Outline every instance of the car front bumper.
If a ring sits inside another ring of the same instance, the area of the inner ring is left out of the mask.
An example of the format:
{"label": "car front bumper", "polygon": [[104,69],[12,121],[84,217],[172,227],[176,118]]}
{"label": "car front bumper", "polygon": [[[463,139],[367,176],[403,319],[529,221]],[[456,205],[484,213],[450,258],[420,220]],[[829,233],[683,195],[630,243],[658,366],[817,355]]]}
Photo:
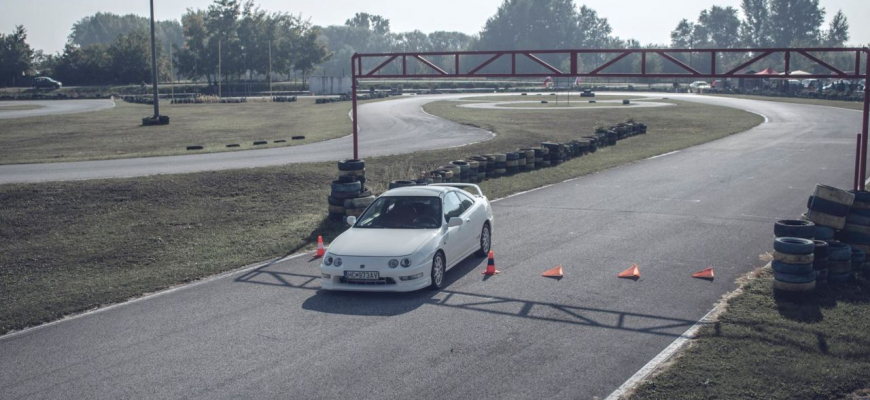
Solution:
{"label": "car front bumper", "polygon": [[[328,266],[321,264],[320,268],[321,274],[321,288],[327,290],[382,292],[407,292],[421,289],[431,285],[431,265],[426,264],[404,268],[400,266],[395,268],[383,267],[371,268],[360,268],[361,262],[348,257],[343,257],[344,264],[340,267]],[[345,278],[345,271],[370,271],[379,273],[379,280],[357,280]],[[408,278],[414,276],[420,276],[413,279]]]}

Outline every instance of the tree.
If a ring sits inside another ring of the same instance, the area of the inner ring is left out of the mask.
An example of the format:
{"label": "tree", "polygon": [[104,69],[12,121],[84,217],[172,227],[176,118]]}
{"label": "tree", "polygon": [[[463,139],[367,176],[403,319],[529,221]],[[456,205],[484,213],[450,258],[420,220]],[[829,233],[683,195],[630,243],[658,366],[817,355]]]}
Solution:
{"label": "tree", "polygon": [[[75,23],[68,38],[70,42],[84,48],[93,44],[112,44],[120,34],[128,34],[134,31],[150,29],[150,19],[132,14],[120,16],[116,14],[99,12],[93,15],[85,17]],[[183,45],[183,34],[181,24],[177,21],[155,21],[155,36],[163,42],[179,46]]]}
{"label": "tree", "polygon": [[298,57],[293,64],[296,70],[303,72],[303,79],[305,74],[312,71],[316,65],[321,63],[329,59],[330,55],[323,44],[319,39],[319,31],[317,27],[307,27],[301,31],[300,40],[298,47]]}
{"label": "tree", "polygon": [[[108,47],[107,53],[110,58],[110,68],[115,82],[123,84],[134,84],[142,82],[151,83],[151,58],[150,35],[143,31],[135,31],[128,34],[123,34],[119,35],[117,40]],[[158,53],[161,53],[162,46],[158,43],[157,45]],[[84,48],[87,49],[93,47],[91,46]]]}
{"label": "tree", "polygon": [[4,84],[11,84],[20,80],[23,74],[32,68],[34,54],[33,50],[27,42],[27,34],[26,30],[22,25],[18,25],[12,33],[8,35],[4,35],[0,34],[0,81]]}
{"label": "tree", "polygon": [[850,38],[848,20],[840,9],[833,18],[825,35],[826,42],[830,46],[842,47]]}
{"label": "tree", "polygon": [[699,16],[697,23],[703,27],[707,36],[703,41],[710,46],[721,48],[731,48],[736,47],[739,43],[739,35],[740,21],[737,14],[737,10],[731,7],[722,8],[714,5],[709,10],[703,10]]}
{"label": "tree", "polygon": [[749,47],[765,47],[769,45],[770,41],[768,21],[769,15],[768,0],[742,0],[741,7],[745,18],[740,27],[740,36],[744,44]]}
{"label": "tree", "polygon": [[821,27],[824,20],[825,10],[819,6],[819,0],[770,0],[770,15],[769,22],[772,45],[776,47],[787,47],[794,43],[815,43],[821,39]]}
{"label": "tree", "polygon": [[684,18],[680,21],[675,29],[670,33],[671,41],[671,46],[674,48],[693,48],[695,44],[693,35],[694,25]]}
{"label": "tree", "polygon": [[390,20],[378,15],[371,15],[367,13],[356,13],[353,18],[346,20],[345,25],[351,27],[362,28],[371,31],[377,35],[386,35],[390,33]]}

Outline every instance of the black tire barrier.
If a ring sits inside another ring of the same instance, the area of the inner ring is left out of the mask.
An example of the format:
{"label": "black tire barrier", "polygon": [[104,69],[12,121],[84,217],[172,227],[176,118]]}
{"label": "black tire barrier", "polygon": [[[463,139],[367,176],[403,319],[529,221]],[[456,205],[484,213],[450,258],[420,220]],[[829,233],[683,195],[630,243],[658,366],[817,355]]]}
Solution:
{"label": "black tire barrier", "polygon": [[782,273],[774,271],[774,276],[775,280],[786,283],[795,283],[799,284],[804,283],[809,283],[815,281],[816,274],[812,269],[809,273],[803,274],[796,274]]}
{"label": "black tire barrier", "polygon": [[328,203],[328,205],[335,206],[343,206],[344,204],[344,200],[346,199],[341,199],[330,196],[327,197]]}
{"label": "black tire barrier", "polygon": [[813,253],[815,259],[823,258],[827,259],[828,255],[828,243],[823,240],[814,240],[815,247]]}
{"label": "black tire barrier", "polygon": [[829,240],[833,239],[836,232],[835,230],[829,227],[818,225],[815,226],[814,235],[815,239],[822,240]]}
{"label": "black tire barrier", "polygon": [[624,105],[628,105],[630,104],[630,100],[626,99],[622,101],[623,106]]}
{"label": "black tire barrier", "polygon": [[344,200],[343,207],[346,209],[364,209],[368,207],[375,200],[375,196],[365,196],[367,197],[362,197],[347,199]]}
{"label": "black tire barrier", "polygon": [[801,238],[785,237],[779,237],[774,239],[774,249],[780,253],[793,254],[809,254],[813,253],[815,246],[814,242],[811,240]]}
{"label": "black tire barrier", "polygon": [[870,217],[857,214],[852,210],[848,216],[846,220],[847,224],[850,224],[866,226],[870,226]]}
{"label": "black tire barrier", "polygon": [[352,198],[356,198],[361,196],[361,192],[338,192],[332,191],[334,192],[330,192],[330,196],[333,197],[337,199],[343,199],[341,200]]}
{"label": "black tire barrier", "polygon": [[849,214],[850,206],[848,205],[838,203],[814,196],[810,196],[807,203],[807,207],[811,210],[838,217],[845,217]]}
{"label": "black tire barrier", "polygon": [[774,279],[773,284],[774,291],[794,293],[807,292],[814,290],[816,287],[816,281],[805,283],[798,284],[794,283],[782,282]]}
{"label": "black tire barrier", "polygon": [[364,160],[354,159],[346,159],[338,162],[338,171],[356,171],[365,169],[365,164]]}
{"label": "black tire barrier", "polygon": [[389,189],[393,189],[403,187],[416,186],[416,182],[408,180],[397,180],[389,183]]}
{"label": "black tire barrier", "polygon": [[347,182],[343,182],[336,180],[332,182],[331,188],[333,193],[339,192],[340,193],[358,193],[362,191],[362,187],[361,183],[357,181]]}
{"label": "black tire barrier", "polygon": [[338,222],[338,221],[342,221],[347,216],[343,213],[334,213],[330,212],[328,215],[328,219]]}
{"label": "black tire barrier", "polygon": [[852,268],[853,272],[858,272],[862,267],[866,260],[866,253],[862,250],[853,247],[852,250],[852,260],[851,258]]}
{"label": "black tire barrier", "polygon": [[344,206],[339,206],[329,205],[328,208],[328,212],[331,214],[344,214],[346,210]]}
{"label": "black tire barrier", "polygon": [[850,244],[865,245],[865,246],[870,245],[870,235],[865,233],[850,231],[841,231],[838,235],[838,239],[842,242]]}
{"label": "black tire barrier", "polygon": [[188,146],[187,145],[186,150],[190,151],[193,150],[202,150],[203,148],[204,147],[199,145],[196,145],[192,146]]}
{"label": "black tire barrier", "polygon": [[237,148],[241,146],[238,144],[229,144],[225,146],[228,148]]}
{"label": "black tire barrier", "polygon": [[828,241],[828,252],[827,256],[829,261],[847,261],[851,260],[851,246],[845,243],[837,241]]}
{"label": "black tire barrier", "polygon": [[775,237],[795,237],[809,239],[813,239],[815,236],[815,224],[809,221],[795,220],[780,220],[775,223],[774,231]]}
{"label": "black tire barrier", "polygon": [[807,254],[803,255],[799,254],[795,254],[781,253],[777,251],[774,251],[773,256],[774,261],[791,264],[810,264],[814,261],[815,253]]}
{"label": "black tire barrier", "polygon": [[293,136],[292,135],[291,140],[304,140],[306,137],[303,135],[298,135],[297,136]]}
{"label": "black tire barrier", "polygon": [[870,192],[864,191],[858,191],[852,190],[854,191],[848,191],[854,195],[854,201],[857,202],[870,203]]}
{"label": "black tire barrier", "polygon": [[254,140],[253,145],[265,145],[269,142],[265,141],[255,141]]}
{"label": "black tire barrier", "polygon": [[829,259],[827,267],[829,275],[832,274],[837,274],[852,273],[852,264],[851,260],[839,260],[835,261]]}
{"label": "black tire barrier", "polygon": [[[782,262],[774,260],[770,263],[772,267],[775,272],[796,275],[806,275],[812,273],[814,270],[812,263],[802,264],[794,264]],[[799,283],[798,281],[793,283]]]}
{"label": "black tire barrier", "polygon": [[281,140],[274,140],[273,143],[286,143],[287,141],[283,139],[279,139]]}
{"label": "black tire barrier", "polygon": [[851,209],[850,211],[850,215],[855,215],[867,217],[870,217],[870,210],[858,209]]}

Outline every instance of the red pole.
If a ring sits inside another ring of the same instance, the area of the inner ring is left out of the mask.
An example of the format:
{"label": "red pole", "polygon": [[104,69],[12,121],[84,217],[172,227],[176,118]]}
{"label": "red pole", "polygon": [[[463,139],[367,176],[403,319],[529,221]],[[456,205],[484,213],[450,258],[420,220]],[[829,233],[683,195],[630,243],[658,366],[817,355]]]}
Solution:
{"label": "red pole", "polygon": [[868,115],[870,115],[870,91],[867,86],[870,81],[870,49],[865,48],[865,83],[863,111],[862,139],[861,144],[861,173],[859,185],[859,189],[863,191],[865,189],[867,162],[868,127]]}
{"label": "red pole", "polygon": [[352,68],[352,100],[353,146],[354,159],[359,159],[358,144],[358,124],[357,101],[357,74],[356,63],[357,55],[353,55],[351,60]]}
{"label": "red pole", "polygon": [[857,137],[856,148],[855,165],[855,169],[853,186],[853,190],[858,190],[859,188],[860,170],[861,160],[860,162],[861,148],[861,135],[860,133],[856,135]]}

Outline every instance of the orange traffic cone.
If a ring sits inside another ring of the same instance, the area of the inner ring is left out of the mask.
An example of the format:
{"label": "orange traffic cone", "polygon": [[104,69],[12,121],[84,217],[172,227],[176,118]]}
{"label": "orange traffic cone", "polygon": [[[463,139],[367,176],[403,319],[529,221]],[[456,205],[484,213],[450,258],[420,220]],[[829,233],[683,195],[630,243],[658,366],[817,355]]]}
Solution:
{"label": "orange traffic cone", "polygon": [[494,252],[490,251],[488,255],[488,263],[486,268],[485,271],[482,271],[482,274],[487,275],[494,275],[500,273],[500,271],[496,270],[496,267],[494,261]]}
{"label": "orange traffic cone", "polygon": [[315,255],[313,256],[316,258],[320,258],[324,256],[325,254],[325,250],[322,236],[318,236],[318,243]]}
{"label": "orange traffic cone", "polygon": [[559,278],[563,277],[563,268],[560,264],[558,266],[549,270],[545,271],[542,275],[544,277],[548,277]]}
{"label": "orange traffic cone", "polygon": [[639,268],[637,264],[633,264],[633,266],[626,270],[622,272],[617,276],[620,278],[624,278],[639,279],[640,277],[640,273]]}
{"label": "orange traffic cone", "polygon": [[710,280],[714,279],[714,272],[712,266],[701,271],[692,274],[692,277],[697,278],[706,279],[710,279]]}

